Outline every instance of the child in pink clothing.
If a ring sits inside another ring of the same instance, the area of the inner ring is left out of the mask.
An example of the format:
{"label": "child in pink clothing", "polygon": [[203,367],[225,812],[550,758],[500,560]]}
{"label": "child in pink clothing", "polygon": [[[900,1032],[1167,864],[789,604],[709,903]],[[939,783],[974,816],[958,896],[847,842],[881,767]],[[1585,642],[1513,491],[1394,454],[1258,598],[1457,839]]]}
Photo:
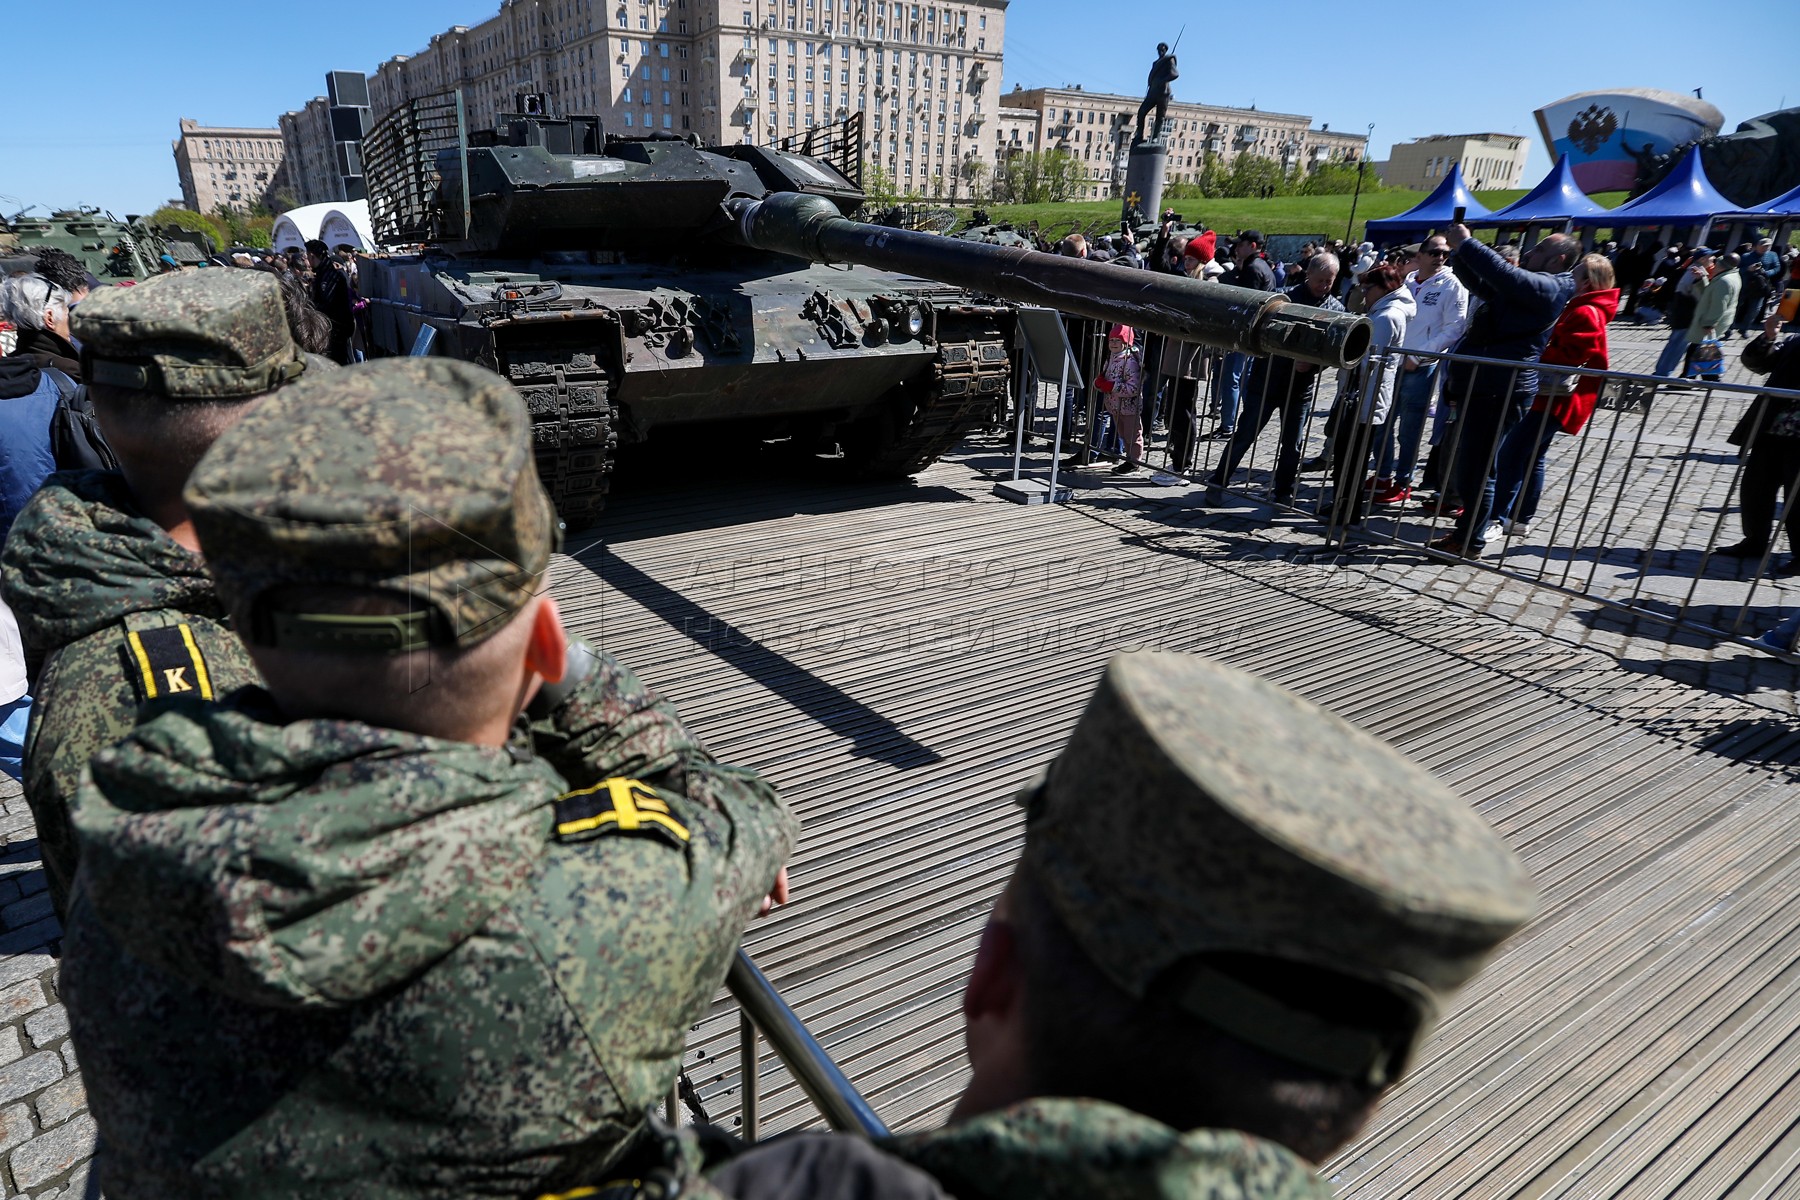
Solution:
{"label": "child in pink clothing", "polygon": [[1103,403],[1124,446],[1125,457],[1114,469],[1115,474],[1131,473],[1144,462],[1145,450],[1142,423],[1142,365],[1135,349],[1135,332],[1130,326],[1114,325],[1109,332],[1107,343],[1108,354],[1095,385],[1103,395]]}

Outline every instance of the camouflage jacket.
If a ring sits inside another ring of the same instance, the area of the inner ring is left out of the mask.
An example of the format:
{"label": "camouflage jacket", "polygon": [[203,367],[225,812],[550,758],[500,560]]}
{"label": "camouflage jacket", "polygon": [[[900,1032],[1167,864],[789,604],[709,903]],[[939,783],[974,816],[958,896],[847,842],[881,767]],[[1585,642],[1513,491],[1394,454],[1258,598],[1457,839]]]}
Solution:
{"label": "camouflage jacket", "polygon": [[33,816],[52,901],[61,917],[77,862],[68,812],[89,757],[129,733],[146,692],[216,696],[256,681],[255,668],[224,620],[200,556],[182,547],[137,509],[121,474],[76,471],[52,476],[30,501],[7,540],[0,572],[6,600],[18,620],[34,684],[34,704],[25,749],[24,791]]}
{"label": "camouflage jacket", "polygon": [[884,1145],[889,1152],[929,1174],[960,1200],[1326,1200],[1333,1194],[1307,1163],[1280,1145],[1236,1131],[1207,1129],[1179,1132],[1152,1119],[1105,1102],[1083,1099],[1036,1099],[926,1133],[897,1138]]}
{"label": "camouflage jacket", "polygon": [[743,1154],[713,1171],[700,1197],[724,1195],[736,1200],[781,1200],[787,1196],[829,1195],[847,1200],[1115,1200],[1330,1200],[1331,1190],[1304,1161],[1281,1146],[1237,1131],[1204,1129],[1182,1133],[1124,1108],[1089,1099],[1036,1099],[932,1131],[869,1143],[845,1135],[811,1135],[777,1140]]}
{"label": "camouflage jacket", "polygon": [[75,814],[83,861],[65,938],[61,976],[91,1106],[107,1146],[101,1167],[108,1194],[141,1197],[432,1197],[539,1194],[605,1174],[677,1072],[687,1033],[718,991],[740,934],[791,848],[795,824],[771,787],[751,773],[716,764],[661,700],[605,655],[550,719],[499,749],[332,721],[281,722],[261,689],[245,688],[224,705],[162,700],[129,738],[94,759]]}

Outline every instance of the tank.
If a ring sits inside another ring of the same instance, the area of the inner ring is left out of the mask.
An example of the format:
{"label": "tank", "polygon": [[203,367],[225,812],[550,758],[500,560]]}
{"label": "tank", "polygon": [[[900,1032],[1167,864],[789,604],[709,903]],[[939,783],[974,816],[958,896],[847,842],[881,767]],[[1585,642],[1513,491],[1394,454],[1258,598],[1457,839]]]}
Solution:
{"label": "tank", "polygon": [[1360,359],[1369,341],[1366,321],[1287,304],[1270,295],[860,222],[861,117],[780,146],[701,147],[689,138],[608,136],[596,117],[547,118],[533,96],[494,130],[464,134],[459,96],[414,100],[383,119],[364,144],[372,222],[381,244],[416,249],[362,261],[360,279],[375,353],[444,353],[493,367],[519,387],[532,414],[540,474],[571,529],[593,524],[603,505],[614,457],[621,447],[713,426],[838,452],[868,476],[905,477],[932,463],[1008,398],[1016,372],[1016,307],[1024,303],[1231,348],[1281,353],[1338,367]]}
{"label": "tank", "polygon": [[42,217],[20,212],[8,223],[18,246],[13,255],[34,258],[41,250],[54,247],[71,253],[101,282],[148,278],[160,271],[159,256],[165,252],[162,236],[141,218],[129,217],[123,222],[96,208],[85,207],[71,210],[59,210]]}

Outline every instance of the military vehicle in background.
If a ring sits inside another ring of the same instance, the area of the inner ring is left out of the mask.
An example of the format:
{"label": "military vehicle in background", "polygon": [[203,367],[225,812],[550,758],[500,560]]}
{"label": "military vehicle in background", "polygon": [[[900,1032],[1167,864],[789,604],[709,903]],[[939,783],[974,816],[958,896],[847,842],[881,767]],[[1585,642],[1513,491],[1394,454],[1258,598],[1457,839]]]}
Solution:
{"label": "military vehicle in background", "polygon": [[840,453],[872,476],[906,476],[928,465],[1008,396],[1014,376],[1016,302],[1201,341],[1343,366],[1367,349],[1367,322],[1278,302],[1260,293],[1120,270],[1027,251],[860,223],[861,115],[778,147],[743,145],[708,149],[675,136],[609,137],[595,116],[547,117],[541,96],[524,96],[496,130],[468,131],[458,93],[414,100],[383,119],[364,144],[371,217],[379,243],[420,249],[361,262],[373,352],[449,354],[493,367],[520,387],[532,417],[541,477],[571,528],[589,526],[600,512],[617,447],[706,425]]}
{"label": "military vehicle in background", "polygon": [[74,255],[101,283],[147,279],[163,270],[160,258],[169,251],[166,236],[140,217],[130,216],[123,222],[97,208],[86,207],[70,210],[58,210],[46,216],[32,216],[29,210],[13,216],[7,224],[17,244],[14,250],[3,251],[6,270],[27,268],[40,250],[55,247]]}
{"label": "military vehicle in background", "polygon": [[984,244],[1007,246],[1030,249],[1035,245],[1029,232],[1021,232],[1012,223],[990,223],[970,226],[957,232],[954,236],[959,239]]}

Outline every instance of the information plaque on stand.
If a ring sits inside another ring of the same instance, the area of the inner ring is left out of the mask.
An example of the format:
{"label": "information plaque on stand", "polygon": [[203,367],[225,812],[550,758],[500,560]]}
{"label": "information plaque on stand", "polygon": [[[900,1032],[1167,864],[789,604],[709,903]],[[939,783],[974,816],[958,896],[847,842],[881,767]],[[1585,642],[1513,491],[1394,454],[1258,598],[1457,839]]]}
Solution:
{"label": "information plaque on stand", "polygon": [[1023,478],[1024,437],[1028,416],[1036,413],[1039,395],[1035,381],[1029,403],[1024,395],[1019,396],[1012,477],[995,485],[995,494],[1019,504],[1035,505],[1068,501],[1072,491],[1056,482],[1070,384],[1078,389],[1084,386],[1060,313],[1053,309],[1026,307],[1017,310],[1017,332],[1031,363],[1035,380],[1060,379],[1056,401],[1057,417],[1047,480]]}

